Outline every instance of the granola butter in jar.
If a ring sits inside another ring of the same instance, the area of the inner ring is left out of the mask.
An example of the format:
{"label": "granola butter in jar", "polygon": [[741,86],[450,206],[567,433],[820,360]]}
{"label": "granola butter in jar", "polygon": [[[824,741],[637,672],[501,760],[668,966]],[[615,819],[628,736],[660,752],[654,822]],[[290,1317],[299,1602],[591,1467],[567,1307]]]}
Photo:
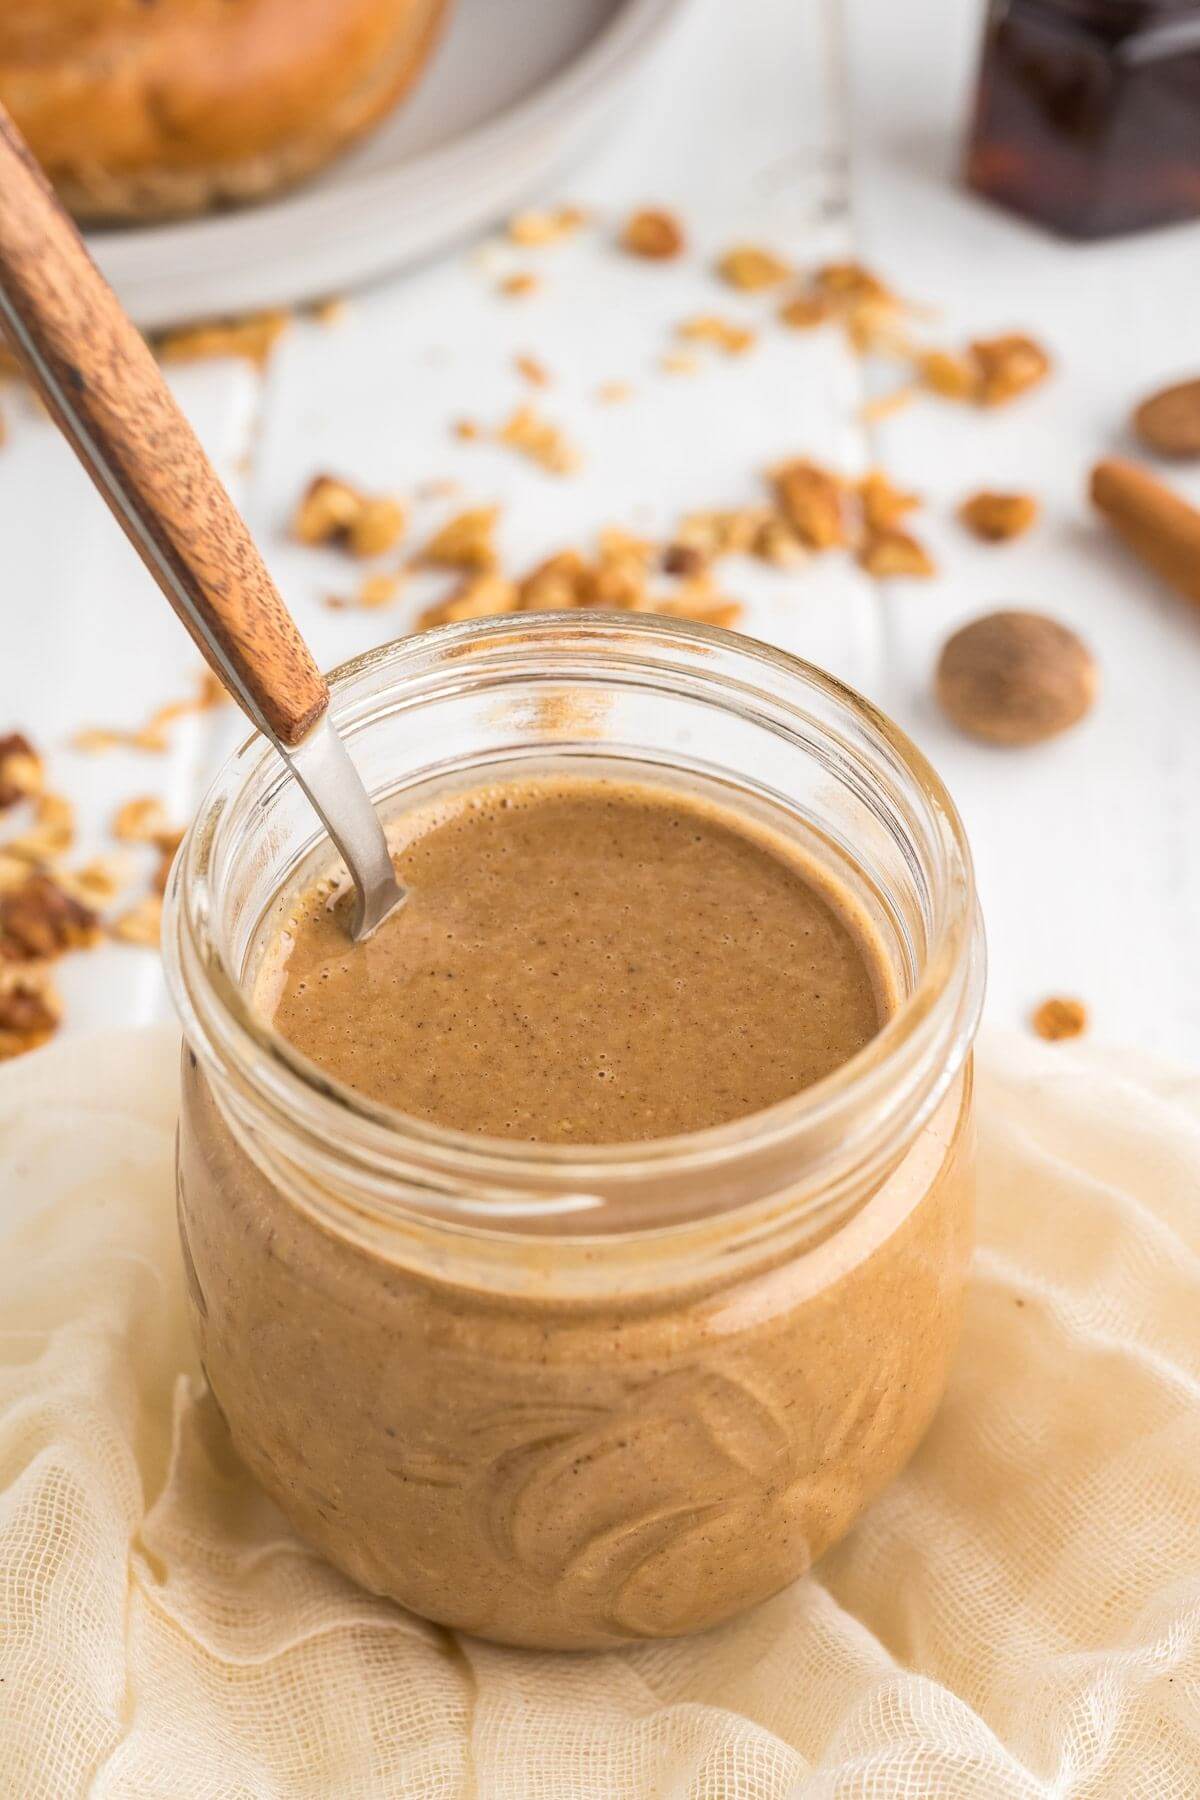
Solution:
{"label": "granola butter in jar", "polygon": [[838,1539],[910,1457],[939,1404],[955,1349],[972,1236],[971,1046],[981,1000],[983,952],[968,851],[946,791],[906,738],[858,697],[812,667],[746,638],[649,616],[549,615],[456,625],[370,653],[334,678],[334,713],[385,819],[410,897],[393,937],[354,947],[341,931],[338,875],[290,775],[256,738],[225,768],[194,826],[167,895],[168,964],[185,1034],[178,1168],[182,1249],[204,1369],[241,1456],[299,1533],[357,1581],[440,1623],[521,1646],[586,1648],[702,1630],[780,1589]]}

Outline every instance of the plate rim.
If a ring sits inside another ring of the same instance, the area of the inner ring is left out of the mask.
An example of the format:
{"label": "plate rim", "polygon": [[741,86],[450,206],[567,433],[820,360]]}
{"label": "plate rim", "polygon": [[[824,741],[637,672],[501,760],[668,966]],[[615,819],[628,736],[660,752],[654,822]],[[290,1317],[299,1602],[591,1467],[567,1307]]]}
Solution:
{"label": "plate rim", "polygon": [[[266,203],[178,221],[86,233],[87,244],[115,283],[147,278],[119,265],[136,251],[154,246],[174,279],[185,280],[192,267],[210,273],[215,244],[236,246],[239,239],[252,240],[257,256],[263,256],[262,232],[287,231],[298,223],[320,227],[331,213],[344,222],[350,213],[375,209],[415,182],[422,187],[444,183],[460,164],[498,161],[512,142],[537,133],[544,121],[568,107],[593,113],[624,70],[654,49],[692,0],[624,0],[609,20],[572,60],[538,87],[466,133],[394,167],[369,172],[339,186],[298,189]],[[416,259],[421,252],[398,255],[397,263]]]}

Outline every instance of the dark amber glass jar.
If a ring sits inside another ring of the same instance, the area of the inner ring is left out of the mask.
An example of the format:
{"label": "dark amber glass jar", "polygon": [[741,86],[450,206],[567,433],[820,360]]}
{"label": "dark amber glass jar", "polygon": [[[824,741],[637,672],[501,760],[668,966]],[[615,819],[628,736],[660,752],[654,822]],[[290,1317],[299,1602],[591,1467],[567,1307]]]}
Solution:
{"label": "dark amber glass jar", "polygon": [[1097,238],[1200,215],[1200,0],[991,0],[967,172],[969,184],[985,196],[1074,238]]}

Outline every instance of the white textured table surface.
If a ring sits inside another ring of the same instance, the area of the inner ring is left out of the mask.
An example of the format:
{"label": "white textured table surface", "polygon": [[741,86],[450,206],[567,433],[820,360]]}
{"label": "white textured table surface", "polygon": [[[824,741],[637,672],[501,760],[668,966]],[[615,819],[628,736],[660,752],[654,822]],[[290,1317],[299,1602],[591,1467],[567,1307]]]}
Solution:
{"label": "white textured table surface", "polygon": [[[504,547],[516,566],[613,522],[658,531],[682,510],[754,500],[759,469],[784,454],[807,452],[854,470],[877,458],[930,502],[920,528],[942,566],[936,583],[878,585],[835,557],[788,575],[756,569],[731,585],[750,602],[752,629],[831,667],[881,702],[933,757],[963,809],[976,853],[991,948],[990,1017],[1011,1024],[1048,992],[1076,992],[1090,1003],[1103,1038],[1200,1057],[1200,732],[1200,619],[1141,577],[1094,529],[1082,498],[1089,462],[1118,444],[1131,401],[1158,380],[1189,371],[1200,307],[1200,231],[1187,229],[1085,249],[1067,247],[969,201],[952,182],[979,27],[975,4],[851,0],[841,20],[818,0],[759,0],[744,9],[696,0],[664,62],[635,97],[622,128],[579,169],[567,192],[612,220],[648,197],[676,207],[692,225],[697,255],[684,267],[642,268],[612,253],[603,231],[536,254],[546,287],[528,301],[499,300],[487,265],[470,248],[355,299],[338,327],[298,323],[261,378],[244,363],[209,363],[180,371],[176,389],[238,497],[320,660],[330,665],[406,628],[429,594],[417,583],[388,611],[331,612],[322,597],[354,582],[342,559],[289,546],[283,529],[302,484],[322,468],[408,495],[430,480],[457,478],[461,499],[417,502],[417,532],[469,500],[505,502]],[[0,661],[0,730],[19,725],[50,753],[53,783],[79,799],[97,848],[115,804],[134,793],[161,793],[182,820],[238,723],[229,711],[187,722],[168,758],[118,751],[90,759],[66,748],[78,725],[135,723],[190,686],[195,653],[49,426],[27,405],[8,402],[10,439],[0,456],[0,529],[7,629]],[[766,241],[804,261],[853,250],[910,295],[942,309],[946,341],[1026,325],[1057,352],[1059,376],[1039,394],[992,416],[926,402],[867,434],[857,420],[863,376],[834,333],[767,332],[751,357],[714,361],[698,377],[670,378],[655,366],[674,323],[691,312],[770,313],[715,288],[703,265],[730,239]],[[930,704],[930,667],[943,635],[967,615],[1007,601],[1047,609],[1080,627],[1103,663],[1105,693],[1090,720],[1060,743],[1025,753],[987,752],[952,734]],[[511,367],[515,351],[533,351],[558,377],[538,404],[578,441],[587,459],[579,477],[559,481],[495,448],[454,442],[449,423],[463,414],[495,424],[525,395]],[[152,954],[115,947],[68,962],[63,979],[72,1029],[161,1010],[161,983]],[[1044,500],[1045,520],[1025,542],[996,550],[974,546],[952,519],[953,503],[976,485],[1029,487]],[[627,405],[599,407],[593,390],[609,379],[635,388]],[[847,94],[836,82],[839,30],[847,53]],[[853,148],[848,180],[839,147],[844,124]]]}

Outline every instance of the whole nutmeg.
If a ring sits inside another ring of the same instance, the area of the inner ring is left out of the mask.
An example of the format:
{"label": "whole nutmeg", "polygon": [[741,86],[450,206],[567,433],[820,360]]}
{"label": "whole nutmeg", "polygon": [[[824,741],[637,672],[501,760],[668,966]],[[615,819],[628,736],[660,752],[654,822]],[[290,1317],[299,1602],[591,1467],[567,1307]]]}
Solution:
{"label": "whole nutmeg", "polygon": [[936,670],[936,694],[946,715],[967,734],[990,743],[1008,746],[1032,745],[1067,730],[1087,714],[1097,694],[1098,669],[1090,650],[1075,633],[1057,621],[1032,611],[999,611],[974,620],[952,635],[943,648]]}

